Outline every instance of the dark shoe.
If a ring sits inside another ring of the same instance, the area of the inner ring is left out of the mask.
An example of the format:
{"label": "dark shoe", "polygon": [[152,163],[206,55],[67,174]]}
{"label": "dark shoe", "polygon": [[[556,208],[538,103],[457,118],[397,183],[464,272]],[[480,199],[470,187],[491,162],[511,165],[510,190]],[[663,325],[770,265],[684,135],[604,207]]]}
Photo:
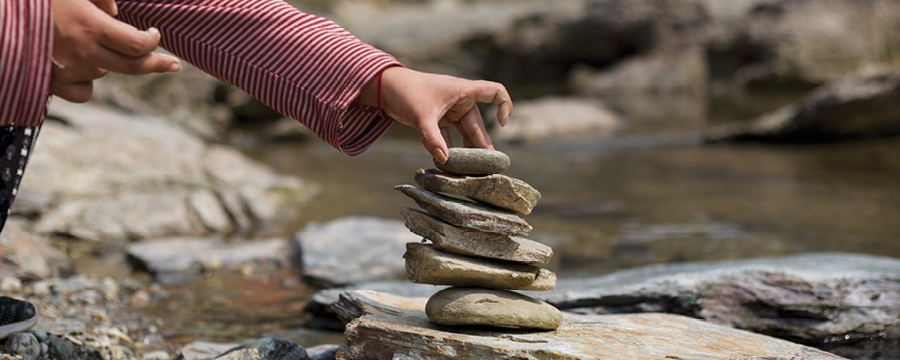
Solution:
{"label": "dark shoe", "polygon": [[13,333],[24,331],[29,329],[35,325],[38,318],[36,309],[32,304],[26,301],[19,300],[4,296],[0,296],[0,339],[3,339]]}

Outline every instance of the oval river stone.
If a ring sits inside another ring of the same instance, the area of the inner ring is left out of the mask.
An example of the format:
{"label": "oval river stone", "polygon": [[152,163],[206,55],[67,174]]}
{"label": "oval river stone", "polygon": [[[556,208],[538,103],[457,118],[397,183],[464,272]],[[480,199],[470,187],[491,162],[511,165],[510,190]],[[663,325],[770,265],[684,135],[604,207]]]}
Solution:
{"label": "oval river stone", "polygon": [[555,330],[563,323],[563,315],[557,308],[545,302],[511,291],[461,287],[450,287],[436,293],[427,301],[425,311],[428,319],[437,324],[444,325],[468,325],[508,327],[547,330]]}
{"label": "oval river stone", "polygon": [[462,175],[484,175],[499,174],[509,168],[510,164],[510,159],[505,153],[498,151],[479,148],[461,148],[456,147],[448,149],[448,158],[446,163],[442,164],[435,159],[433,161],[437,168],[449,174]]}

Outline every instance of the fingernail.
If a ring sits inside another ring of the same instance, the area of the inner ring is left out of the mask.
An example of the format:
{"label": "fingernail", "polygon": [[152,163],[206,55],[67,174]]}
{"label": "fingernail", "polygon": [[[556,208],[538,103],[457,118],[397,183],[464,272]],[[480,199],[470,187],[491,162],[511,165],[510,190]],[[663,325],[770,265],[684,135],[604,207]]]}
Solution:
{"label": "fingernail", "polygon": [[448,159],[446,154],[439,148],[436,148],[432,150],[432,154],[435,159],[440,163],[442,164],[446,163],[447,159]]}
{"label": "fingernail", "polygon": [[154,27],[152,27],[147,30],[148,33],[154,35],[159,33],[158,29]]}
{"label": "fingernail", "polygon": [[117,16],[118,14],[118,8],[115,2],[112,2],[112,16]]}
{"label": "fingernail", "polygon": [[510,116],[507,117],[500,122],[500,125],[503,127],[509,122]]}
{"label": "fingernail", "polygon": [[181,68],[182,68],[180,63],[175,63],[171,65],[170,66],[168,70],[169,72],[174,73],[180,72]]}

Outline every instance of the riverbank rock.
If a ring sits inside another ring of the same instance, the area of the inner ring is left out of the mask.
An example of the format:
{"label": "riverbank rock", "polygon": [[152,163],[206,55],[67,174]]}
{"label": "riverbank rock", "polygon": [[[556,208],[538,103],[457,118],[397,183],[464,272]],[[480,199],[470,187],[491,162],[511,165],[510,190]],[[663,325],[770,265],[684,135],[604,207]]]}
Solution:
{"label": "riverbank rock", "polygon": [[446,163],[441,163],[434,158],[434,165],[439,169],[449,174],[458,175],[484,175],[499,174],[506,170],[510,165],[510,158],[505,154],[498,151],[479,148],[469,148],[453,147],[448,149],[448,157]]}
{"label": "riverbank rock", "polygon": [[406,267],[410,281],[425,284],[491,288],[495,289],[544,291],[553,289],[556,282],[556,275],[548,270],[525,264],[494,261],[480,258],[464,256],[436,250],[429,244],[408,243],[406,252],[403,256],[406,261]]}
{"label": "riverbank rock", "polygon": [[307,200],[318,192],[318,187],[294,177],[278,175],[265,166],[251,160],[234,148],[222,145],[207,145],[199,138],[158,118],[130,114],[92,104],[73,104],[57,100],[51,104],[49,113],[55,120],[45,121],[21,186],[29,191],[50,196],[50,207],[37,216],[30,230],[44,234],[59,234],[85,240],[119,242],[174,236],[202,236],[212,233],[247,232],[263,227],[275,226],[289,219],[293,205]]}
{"label": "riverbank rock", "polygon": [[19,218],[10,218],[6,223],[0,236],[0,273],[4,276],[10,276],[20,279],[36,280],[67,275],[71,273],[73,269],[70,259],[57,248],[51,245],[49,237],[44,235],[40,235],[27,231],[28,222]]}
{"label": "riverbank rock", "polygon": [[792,143],[820,142],[859,138],[896,135],[900,134],[900,68],[889,68],[879,67],[869,69],[819,88],[800,101],[755,119],[744,122],[726,124],[706,129],[704,136],[706,142],[752,141]]}
{"label": "riverbank rock", "polygon": [[785,359],[842,359],[837,356],[815,349],[762,335],[725,327],[681,316],[664,314],[650,314],[589,316],[566,314],[562,325],[555,331],[541,332],[494,331],[490,329],[472,329],[460,330],[436,325],[429,321],[425,313],[426,298],[407,298],[370,291],[355,291],[344,294],[335,306],[337,312],[347,323],[345,334],[349,341],[338,354],[338,359],[403,359],[412,358],[445,359],[467,358],[476,359],[532,358],[536,359],[607,358],[636,359],[642,358],[719,359],[754,358]]}
{"label": "riverbank rock", "polygon": [[451,287],[440,291],[431,296],[426,303],[425,312],[429,319],[436,323],[444,325],[463,325],[470,326],[475,325],[505,327],[526,329],[555,330],[562,324],[563,316],[558,309],[544,302],[515,292],[502,290],[488,290],[480,288]]}
{"label": "riverbank rock", "polygon": [[419,237],[409,232],[401,221],[368,217],[349,217],[339,219],[326,223],[311,223],[295,235],[292,241],[292,257],[295,264],[303,269],[304,276],[315,284],[329,287],[383,280],[402,278],[406,273],[403,261],[400,256],[405,250],[405,243],[420,241]]}
{"label": "riverbank rock", "polygon": [[547,264],[554,253],[550,247],[535,241],[519,237],[512,237],[496,233],[483,232],[456,227],[421,211],[409,208],[402,208],[400,212],[406,221],[405,225],[412,232],[427,239],[431,240],[435,249],[463,255],[484,257],[488,258],[532,264]]}
{"label": "riverbank rock", "polygon": [[417,184],[424,189],[434,192],[440,192],[460,195],[509,210],[524,215],[528,215],[540,199],[542,194],[522,180],[498,174],[493,174],[486,176],[467,176],[452,175],[431,169],[418,169],[414,178]]}
{"label": "riverbank rock", "polygon": [[783,257],[704,263],[690,263],[658,265],[626,270],[594,278],[561,280],[554,291],[540,294],[540,298],[566,311],[588,314],[606,314],[644,312],[668,312],[700,318],[715,323],[779,337],[822,345],[830,343],[829,348],[856,342],[868,343],[870,348],[881,348],[882,353],[897,353],[900,334],[900,260],[860,254],[827,253]]}
{"label": "riverbank rock", "polygon": [[136,268],[145,269],[154,275],[155,280],[163,284],[177,283],[195,279],[206,272],[238,267],[256,261],[268,262],[276,266],[285,266],[288,262],[287,256],[288,242],[279,238],[263,239],[235,242],[230,242],[220,238],[195,238],[179,237],[147,240],[128,246],[127,251],[129,257],[137,264]]}
{"label": "riverbank rock", "polygon": [[533,228],[528,223],[515,213],[472,202],[449,197],[435,193],[410,185],[399,185],[394,188],[415,200],[419,206],[430,214],[448,223],[457,226],[485,232],[493,232],[511,236],[527,236]]}

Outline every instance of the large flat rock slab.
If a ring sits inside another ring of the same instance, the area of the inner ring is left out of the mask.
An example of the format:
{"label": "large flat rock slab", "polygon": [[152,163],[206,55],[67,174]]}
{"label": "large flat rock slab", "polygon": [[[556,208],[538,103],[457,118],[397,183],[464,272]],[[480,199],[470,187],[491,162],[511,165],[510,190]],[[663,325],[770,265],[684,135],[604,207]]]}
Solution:
{"label": "large flat rock slab", "polygon": [[426,298],[409,298],[371,291],[351,291],[342,295],[335,308],[341,318],[348,322],[345,332],[348,342],[337,355],[337,359],[565,359],[778,359],[843,359],[835,355],[819,350],[766,336],[714,324],[682,316],[665,314],[595,315],[591,316],[566,314],[564,322],[557,330],[548,332],[508,331],[496,331],[480,328],[462,330],[436,325],[429,321],[424,311]]}
{"label": "large flat rock slab", "polygon": [[527,222],[515,213],[498,208],[479,204],[442,195],[410,185],[399,185],[394,188],[412,198],[419,206],[430,214],[453,225],[486,232],[493,232],[511,236],[526,237],[533,228]]}
{"label": "large flat rock slab", "polygon": [[666,312],[683,314],[721,324],[765,334],[817,343],[839,338],[854,341],[869,339],[877,334],[869,345],[878,348],[884,346],[883,353],[899,353],[895,343],[900,334],[900,259],[848,253],[822,253],[774,258],[658,265],[626,270],[595,278],[559,280],[555,291],[537,294],[537,297],[568,311],[593,314],[635,312]]}

